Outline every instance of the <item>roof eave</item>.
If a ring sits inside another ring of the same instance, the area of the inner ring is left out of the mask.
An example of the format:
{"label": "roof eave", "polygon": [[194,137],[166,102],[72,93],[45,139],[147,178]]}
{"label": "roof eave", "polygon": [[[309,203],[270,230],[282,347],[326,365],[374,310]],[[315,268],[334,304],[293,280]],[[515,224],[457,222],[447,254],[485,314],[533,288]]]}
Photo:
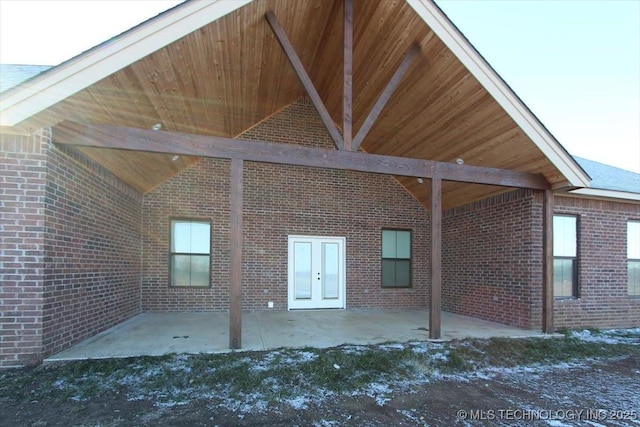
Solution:
{"label": "roof eave", "polygon": [[580,196],[591,198],[604,199],[610,199],[627,202],[640,202],[640,193],[627,192],[621,191],[610,190],[590,188],[580,188],[582,189],[573,190],[568,192],[567,195]]}
{"label": "roof eave", "polygon": [[533,114],[452,23],[434,2],[430,0],[407,0],[407,2],[441,40],[458,58],[468,70],[514,120],[523,131],[539,148],[543,153],[556,167],[565,178],[569,187],[588,187],[591,179],[570,155]]}
{"label": "roof eave", "polygon": [[209,23],[218,19],[245,5],[253,0],[215,0],[206,2],[196,1],[188,1],[169,11],[131,29],[106,43],[97,46],[72,59],[61,64],[22,85],[4,92],[0,109],[0,127],[12,127],[102,79]]}

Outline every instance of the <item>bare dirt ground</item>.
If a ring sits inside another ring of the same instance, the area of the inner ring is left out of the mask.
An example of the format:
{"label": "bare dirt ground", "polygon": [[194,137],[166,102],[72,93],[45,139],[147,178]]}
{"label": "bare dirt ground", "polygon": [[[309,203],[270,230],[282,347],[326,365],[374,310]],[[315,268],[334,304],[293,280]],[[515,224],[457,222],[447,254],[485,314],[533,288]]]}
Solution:
{"label": "bare dirt ground", "polygon": [[[17,399],[6,384],[0,388],[0,426],[251,426],[255,425],[372,426],[530,425],[539,426],[640,426],[640,351],[626,345],[622,355],[590,358],[574,358],[567,362],[515,364],[495,363],[472,368],[429,371],[421,381],[375,381],[365,387],[366,391],[327,394],[325,390],[317,389],[318,399],[308,396],[300,403],[292,405],[292,400],[258,402],[253,406],[230,405],[228,401],[214,395],[170,404],[158,402],[167,400],[132,399],[130,393],[112,391],[98,394],[88,399],[49,399],[36,392],[33,399]],[[44,387],[57,387],[55,382]]]}

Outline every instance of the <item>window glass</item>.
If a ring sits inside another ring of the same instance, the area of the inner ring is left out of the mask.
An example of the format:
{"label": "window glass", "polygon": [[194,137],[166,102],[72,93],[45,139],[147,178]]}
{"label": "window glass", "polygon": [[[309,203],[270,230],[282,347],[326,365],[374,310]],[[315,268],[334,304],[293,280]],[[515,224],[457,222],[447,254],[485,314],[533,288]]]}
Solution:
{"label": "window glass", "polygon": [[381,277],[383,287],[411,287],[411,231],[407,230],[388,230],[382,230],[382,246]]}
{"label": "window glass", "polygon": [[177,253],[189,253],[191,244],[191,222],[172,221],[172,246],[171,251]]}
{"label": "window glass", "polygon": [[382,258],[396,258],[397,253],[396,250],[396,230],[382,230]]}
{"label": "window glass", "polygon": [[390,260],[382,259],[382,287],[396,287],[396,260]]}
{"label": "window glass", "polygon": [[172,258],[171,270],[172,276],[172,285],[177,286],[188,286],[190,283],[191,260],[191,256],[187,255],[173,255]]}
{"label": "window glass", "polygon": [[553,221],[553,256],[575,257],[577,252],[576,222],[577,218],[572,216],[554,216]]}
{"label": "window glass", "polygon": [[396,257],[403,259],[409,259],[411,256],[411,233],[408,231],[397,231],[396,240],[396,249],[397,253]]}
{"label": "window glass", "polygon": [[407,260],[397,260],[396,263],[396,284],[399,286],[410,286],[410,262]]}
{"label": "window glass", "polygon": [[170,285],[178,287],[199,286],[209,286],[210,282],[210,223],[202,221],[174,220],[171,223],[171,234],[170,275]]}
{"label": "window glass", "polygon": [[208,254],[210,250],[210,227],[208,223],[198,222],[191,222],[191,253]]}
{"label": "window glass", "polygon": [[640,296],[640,221],[629,221],[627,224],[627,253],[628,295],[633,296]]}
{"label": "window glass", "polygon": [[628,260],[628,295],[633,296],[640,296],[640,261],[636,261]]}
{"label": "window glass", "polygon": [[627,224],[627,258],[640,260],[640,221],[629,221]]}
{"label": "window glass", "polygon": [[554,297],[570,297],[574,296],[574,259],[554,259],[553,271],[554,277]]}
{"label": "window glass", "polygon": [[577,216],[555,215],[553,219],[553,275],[554,297],[559,298],[565,298],[578,297],[577,268]]}

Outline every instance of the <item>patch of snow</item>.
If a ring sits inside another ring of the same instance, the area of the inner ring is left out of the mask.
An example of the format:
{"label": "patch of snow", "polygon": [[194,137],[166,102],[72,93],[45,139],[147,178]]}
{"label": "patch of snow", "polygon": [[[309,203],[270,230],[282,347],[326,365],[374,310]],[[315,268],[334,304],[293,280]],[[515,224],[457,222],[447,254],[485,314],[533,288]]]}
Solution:
{"label": "patch of snow", "polygon": [[434,359],[433,360],[445,362],[449,359],[450,352],[448,351],[440,351],[442,352],[437,352],[430,354],[430,358]]}
{"label": "patch of snow", "polygon": [[386,383],[373,383],[365,390],[364,394],[370,397],[375,399],[377,406],[385,406],[383,405],[391,399],[386,397],[391,391],[390,384]]}
{"label": "patch of snow", "polygon": [[382,344],[377,347],[383,350],[404,350],[405,348],[405,344],[399,343],[393,343],[389,344]]}
{"label": "patch of snow", "polygon": [[59,389],[64,389],[67,385],[67,384],[66,380],[62,379],[58,379],[52,383],[53,387]]}
{"label": "patch of snow", "polygon": [[291,399],[287,399],[286,402],[288,404],[294,409],[297,410],[303,410],[308,408],[307,403],[308,403],[308,399],[306,397],[302,396],[298,396],[296,397]]}
{"label": "patch of snow", "polygon": [[634,328],[632,329],[615,329],[593,332],[589,330],[575,331],[569,332],[569,336],[586,342],[591,342],[607,344],[627,344],[640,345],[640,328]]}
{"label": "patch of snow", "polygon": [[546,423],[551,426],[554,427],[571,427],[571,425],[563,423],[563,422],[556,420],[546,420]]}
{"label": "patch of snow", "polygon": [[424,354],[429,352],[435,349],[441,349],[443,348],[442,344],[438,343],[422,342],[411,342],[407,344],[409,346],[413,353],[418,354]]}
{"label": "patch of snow", "polygon": [[361,354],[370,349],[366,346],[358,345],[348,345],[341,347],[341,349],[345,354]]}
{"label": "patch of snow", "polygon": [[312,352],[306,351],[300,351],[296,352],[298,359],[302,362],[309,362],[314,360],[318,358],[318,354]]}
{"label": "patch of snow", "polygon": [[415,409],[408,410],[398,409],[396,411],[404,416],[410,420],[416,425],[421,425],[425,427],[429,427],[425,420],[423,416],[414,415]]}
{"label": "patch of snow", "polygon": [[322,420],[318,421],[315,421],[312,425],[315,427],[330,427],[337,426],[341,425],[336,421]]}

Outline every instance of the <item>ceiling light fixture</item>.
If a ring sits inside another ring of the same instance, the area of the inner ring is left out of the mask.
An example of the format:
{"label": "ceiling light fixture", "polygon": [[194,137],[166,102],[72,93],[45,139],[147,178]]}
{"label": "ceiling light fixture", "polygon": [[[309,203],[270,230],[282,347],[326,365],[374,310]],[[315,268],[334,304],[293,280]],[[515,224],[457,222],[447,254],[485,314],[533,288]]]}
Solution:
{"label": "ceiling light fixture", "polygon": [[174,155],[171,160],[174,162],[176,162],[180,157],[178,155]]}
{"label": "ceiling light fixture", "polygon": [[162,128],[162,124],[161,123],[157,123],[152,126],[152,130],[157,131],[161,129]]}
{"label": "ceiling light fixture", "polygon": [[422,178],[417,178],[417,182],[420,184],[424,184],[422,183],[424,182]]}
{"label": "ceiling light fixture", "polygon": [[458,165],[462,165],[464,164],[464,160],[462,158],[458,158],[457,157],[456,162]]}

